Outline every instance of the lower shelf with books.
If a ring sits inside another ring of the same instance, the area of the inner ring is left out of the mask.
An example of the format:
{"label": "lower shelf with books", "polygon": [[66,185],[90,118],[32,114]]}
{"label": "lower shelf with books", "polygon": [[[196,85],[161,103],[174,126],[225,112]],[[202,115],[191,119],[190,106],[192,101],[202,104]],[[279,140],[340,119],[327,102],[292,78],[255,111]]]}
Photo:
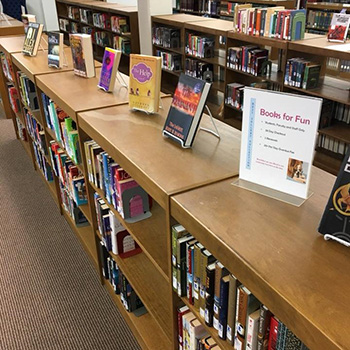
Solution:
{"label": "lower shelf with books", "polygon": [[90,225],[79,227],[76,226],[73,220],[69,214],[66,211],[62,205],[62,212],[67,221],[81,242],[86,252],[88,252],[88,253],[96,268],[100,265],[98,265],[98,260],[96,248],[95,238],[93,234],[92,229]]}
{"label": "lower shelf with books", "polygon": [[79,205],[79,208],[84,215],[87,219],[91,226],[92,224],[92,220],[88,204],[83,204],[85,205]]}
{"label": "lower shelf with books", "polygon": [[54,181],[47,181],[42,171],[42,170],[37,167],[37,171],[40,175],[47,186],[54,200],[58,207],[60,206],[57,195],[57,193]]}
{"label": "lower shelf with books", "polygon": [[[169,302],[169,290],[170,286],[168,282],[164,279],[162,275],[155,270],[153,265],[144,252],[123,259],[118,255],[109,252],[110,256],[114,259],[120,269],[126,277],[143,303],[154,319],[158,323],[158,327],[162,328],[164,332],[163,337],[166,337],[170,340],[172,336],[171,318],[171,314]],[[97,237],[101,240],[102,238],[99,232],[97,230],[96,233]]]}
{"label": "lower shelf with books", "polygon": [[122,303],[119,295],[115,294],[112,286],[109,281],[105,281],[104,286],[109,293],[113,301],[118,308],[121,314],[126,321],[141,346],[145,350],[167,350],[172,348],[171,342],[164,334],[161,327],[158,324],[153,318],[150,313],[147,313],[138,317],[133,313],[129,313],[124,307]]}

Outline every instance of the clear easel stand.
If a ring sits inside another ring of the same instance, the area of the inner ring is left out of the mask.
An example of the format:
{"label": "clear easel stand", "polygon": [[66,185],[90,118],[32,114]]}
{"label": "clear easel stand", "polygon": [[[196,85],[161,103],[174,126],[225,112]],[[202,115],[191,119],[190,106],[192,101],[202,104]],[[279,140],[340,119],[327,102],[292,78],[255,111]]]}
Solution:
{"label": "clear easel stand", "polygon": [[344,220],[343,232],[337,232],[333,234],[325,234],[324,237],[325,240],[333,240],[347,247],[350,247],[350,235],[346,233],[346,230],[348,221],[348,219],[350,223],[350,219],[349,219],[345,217]]}
{"label": "clear easel stand", "polygon": [[204,131],[210,133],[215,136],[219,139],[221,139],[221,138],[216,125],[214,119],[210,110],[208,106],[206,105],[205,104],[205,108],[210,118],[212,124],[215,130],[214,132],[214,130],[202,127],[199,128],[199,129]]}
{"label": "clear easel stand", "polygon": [[124,87],[128,89],[128,85],[125,81],[122,75],[119,71],[118,69],[117,74],[116,76],[118,81],[122,86],[123,87]]}
{"label": "clear easel stand", "polygon": [[299,207],[308,199],[313,195],[313,191],[309,193],[307,199],[295,196],[276,190],[251,182],[241,179],[239,179],[232,183],[233,185],[268,197]]}
{"label": "clear easel stand", "polygon": [[0,20],[2,20],[6,21],[6,23],[10,26],[11,24],[9,20],[8,19],[6,14],[4,14],[3,10],[3,6],[1,0],[0,2]]}

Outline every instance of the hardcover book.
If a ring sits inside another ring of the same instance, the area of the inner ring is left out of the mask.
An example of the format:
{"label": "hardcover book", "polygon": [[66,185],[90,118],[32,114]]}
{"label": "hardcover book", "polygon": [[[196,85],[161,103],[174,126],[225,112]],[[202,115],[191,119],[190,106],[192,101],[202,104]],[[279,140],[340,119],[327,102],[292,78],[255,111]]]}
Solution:
{"label": "hardcover book", "polygon": [[102,65],[100,77],[98,87],[102,89],[107,92],[113,91],[114,87],[119,64],[121,56],[121,51],[112,49],[113,48],[106,47],[105,50]]}
{"label": "hardcover book", "polygon": [[331,25],[330,25],[327,37],[329,41],[338,42],[345,42],[346,40],[350,22],[350,14],[342,13],[334,13],[332,18]]}
{"label": "hardcover book", "polygon": [[130,57],[129,103],[130,109],[144,111],[147,113],[156,113],[159,109],[161,74],[161,58],[145,55],[131,54]]}
{"label": "hardcover book", "polygon": [[55,32],[48,32],[48,65],[52,67],[58,68],[62,68],[63,64],[63,33]]}
{"label": "hardcover book", "polygon": [[33,22],[29,23],[27,32],[25,38],[22,53],[31,56],[36,56],[40,43],[42,33],[43,29],[43,25],[38,23],[31,23]]}
{"label": "hardcover book", "polygon": [[90,78],[95,76],[95,71],[92,46],[91,35],[85,34],[70,34],[70,43],[73,61],[74,73],[77,75],[85,77]]}
{"label": "hardcover book", "polygon": [[350,147],[341,166],[341,167],[336,180],[329,199],[322,217],[318,230],[322,234],[328,234],[334,237],[342,240],[350,244]]}
{"label": "hardcover book", "polygon": [[206,100],[210,89],[211,84],[199,79],[188,76],[182,73],[179,79],[165,124],[163,128],[163,135],[168,137],[180,143],[183,147],[187,148],[192,146],[201,118],[205,105]]}

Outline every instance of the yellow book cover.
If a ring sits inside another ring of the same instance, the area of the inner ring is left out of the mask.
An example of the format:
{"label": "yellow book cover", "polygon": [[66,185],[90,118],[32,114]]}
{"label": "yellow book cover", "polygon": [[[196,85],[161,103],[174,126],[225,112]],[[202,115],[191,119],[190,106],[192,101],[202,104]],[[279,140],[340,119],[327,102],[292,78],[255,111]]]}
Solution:
{"label": "yellow book cover", "polygon": [[159,108],[161,73],[161,57],[149,56],[145,55],[131,54],[130,57],[129,103],[129,107],[132,109],[141,110],[150,113],[154,113],[158,112]]}

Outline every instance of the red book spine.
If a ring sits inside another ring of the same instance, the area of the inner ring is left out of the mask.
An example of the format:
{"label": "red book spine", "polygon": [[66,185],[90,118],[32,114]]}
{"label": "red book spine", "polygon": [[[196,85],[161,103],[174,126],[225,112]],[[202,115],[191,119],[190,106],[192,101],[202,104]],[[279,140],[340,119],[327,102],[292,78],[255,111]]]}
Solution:
{"label": "red book spine", "polygon": [[276,346],[278,334],[278,320],[273,316],[272,318],[271,316],[270,327],[269,342],[268,346],[268,350],[276,350]]}
{"label": "red book spine", "polygon": [[[187,280],[187,287],[188,289],[187,296],[190,304],[192,305],[194,304],[193,297],[192,284],[189,278]],[[190,247],[189,247],[187,251],[188,257],[188,275],[192,275],[192,251]]]}

